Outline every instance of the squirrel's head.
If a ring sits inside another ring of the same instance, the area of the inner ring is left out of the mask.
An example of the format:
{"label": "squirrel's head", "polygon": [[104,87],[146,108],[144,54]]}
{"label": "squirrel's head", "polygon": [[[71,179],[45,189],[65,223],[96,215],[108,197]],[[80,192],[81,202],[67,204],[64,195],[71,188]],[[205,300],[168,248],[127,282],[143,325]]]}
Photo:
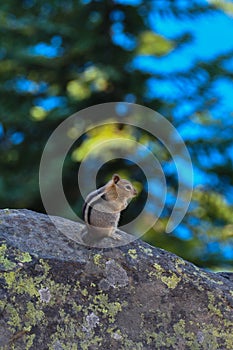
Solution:
{"label": "squirrel's head", "polygon": [[133,186],[131,182],[125,179],[122,179],[118,174],[114,174],[112,177],[112,182],[115,187],[116,190],[119,197],[127,199],[130,199],[136,196],[137,195],[137,191]]}

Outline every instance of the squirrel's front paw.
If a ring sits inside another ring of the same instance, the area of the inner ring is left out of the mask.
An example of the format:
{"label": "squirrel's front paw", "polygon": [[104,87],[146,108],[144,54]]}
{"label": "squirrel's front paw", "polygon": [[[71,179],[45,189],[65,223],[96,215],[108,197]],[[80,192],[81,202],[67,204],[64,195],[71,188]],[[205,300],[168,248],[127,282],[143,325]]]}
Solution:
{"label": "squirrel's front paw", "polygon": [[114,233],[111,234],[110,237],[111,238],[115,240],[119,240],[117,241],[121,240],[121,235],[118,234],[114,232]]}

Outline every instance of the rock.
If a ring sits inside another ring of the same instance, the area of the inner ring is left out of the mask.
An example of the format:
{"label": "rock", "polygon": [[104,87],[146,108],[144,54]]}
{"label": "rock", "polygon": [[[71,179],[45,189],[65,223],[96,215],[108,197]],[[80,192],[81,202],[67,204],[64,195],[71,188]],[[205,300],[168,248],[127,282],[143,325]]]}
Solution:
{"label": "rock", "polygon": [[3,350],[47,349],[51,350],[100,349],[162,349],[212,349],[233,350],[233,283],[231,274],[216,274],[204,271],[174,255],[163,250],[152,247],[140,240],[120,247],[104,249],[86,247],[68,238],[70,234],[78,240],[82,225],[60,218],[55,218],[67,231],[66,235],[58,231],[48,216],[26,210],[0,210],[0,347]]}

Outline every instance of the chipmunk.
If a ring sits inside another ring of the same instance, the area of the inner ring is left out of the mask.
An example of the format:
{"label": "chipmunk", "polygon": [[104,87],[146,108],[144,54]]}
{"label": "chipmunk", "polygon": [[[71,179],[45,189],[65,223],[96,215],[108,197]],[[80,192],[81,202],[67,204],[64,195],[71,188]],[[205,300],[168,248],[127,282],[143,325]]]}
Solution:
{"label": "chipmunk", "polygon": [[120,240],[122,238],[116,233],[121,211],[125,209],[128,205],[130,200],[137,195],[137,191],[133,186],[130,181],[121,178],[118,174],[114,174],[109,182],[104,186],[92,192],[86,197],[83,209],[83,220],[85,221],[87,228],[86,234],[83,238],[84,242],[96,241],[104,237],[109,237],[116,240]]}

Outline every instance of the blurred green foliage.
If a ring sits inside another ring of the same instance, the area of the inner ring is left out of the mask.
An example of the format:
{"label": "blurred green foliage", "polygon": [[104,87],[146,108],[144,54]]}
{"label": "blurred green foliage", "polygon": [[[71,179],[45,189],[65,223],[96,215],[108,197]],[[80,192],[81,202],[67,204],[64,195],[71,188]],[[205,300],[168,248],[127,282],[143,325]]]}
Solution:
{"label": "blurred green foliage", "polygon": [[[191,2],[186,8],[181,6],[179,1],[167,1],[163,7],[150,0],[134,5],[129,5],[116,1],[92,1],[16,0],[9,0],[0,4],[0,30],[1,36],[0,61],[0,203],[1,207],[24,208],[44,211],[39,192],[38,173],[40,158],[46,141],[55,128],[66,118],[77,111],[99,103],[119,101],[127,101],[145,105],[163,114],[178,128],[187,122],[186,118],[173,118],[173,111],[181,102],[179,95],[175,95],[172,101],[147,97],[148,81],[154,74],[142,72],[139,68],[132,68],[132,61],[137,55],[154,56],[158,57],[168,55],[183,45],[192,42],[192,34],[187,32],[175,39],[170,40],[153,31],[148,23],[148,18],[152,10],[159,16],[167,14],[180,18],[183,16],[193,18],[216,12],[225,7],[214,1],[207,6],[195,1]],[[214,175],[216,180],[211,187],[199,186],[194,189],[192,205],[179,229],[170,235],[163,233],[173,205],[168,203],[161,217],[153,228],[143,237],[150,243],[172,251],[198,265],[213,268],[232,268],[233,257],[228,252],[232,249],[233,235],[233,224],[232,205],[226,197],[233,185],[233,167],[229,152],[232,141],[232,132],[221,117],[213,119],[208,108],[219,102],[213,94],[212,84],[216,79],[230,76],[229,70],[224,69],[223,61],[232,57],[232,53],[216,57],[212,60],[196,62],[194,68],[175,73],[170,77],[161,73],[155,76],[159,79],[175,79],[195,88],[190,100],[197,96],[203,96],[202,104],[189,117],[190,125],[204,125],[213,131],[211,138],[187,139],[187,145],[191,154],[194,166],[202,171],[206,177]],[[71,204],[76,211],[80,214],[82,202],[75,181],[78,167],[90,146],[101,140],[110,139],[119,134],[124,137],[130,137],[150,147],[165,168],[172,166],[172,160],[166,150],[149,135],[139,130],[133,132],[121,124],[112,129],[108,128],[87,132],[84,138],[77,141],[66,160],[64,168],[64,188]],[[141,191],[141,196],[124,215],[123,221],[141,210],[146,197],[146,180],[136,166],[119,159],[106,165],[100,172],[99,186],[106,182],[113,172],[119,172],[132,179]],[[175,197],[177,188],[177,179],[173,172],[165,171],[170,193]],[[115,39],[117,25],[121,27],[126,43],[119,46]],[[213,158],[216,153],[221,154],[223,162],[205,161]],[[200,72],[209,78],[204,83],[198,79]],[[75,128],[69,130],[70,137],[75,139],[76,132]],[[183,230],[189,234],[184,237],[178,231]],[[231,10],[230,4],[226,10]]]}
{"label": "blurred green foliage", "polygon": [[233,5],[230,1],[226,0],[209,0],[211,4],[215,5],[218,8],[223,10],[227,13],[231,15],[233,14]]}

